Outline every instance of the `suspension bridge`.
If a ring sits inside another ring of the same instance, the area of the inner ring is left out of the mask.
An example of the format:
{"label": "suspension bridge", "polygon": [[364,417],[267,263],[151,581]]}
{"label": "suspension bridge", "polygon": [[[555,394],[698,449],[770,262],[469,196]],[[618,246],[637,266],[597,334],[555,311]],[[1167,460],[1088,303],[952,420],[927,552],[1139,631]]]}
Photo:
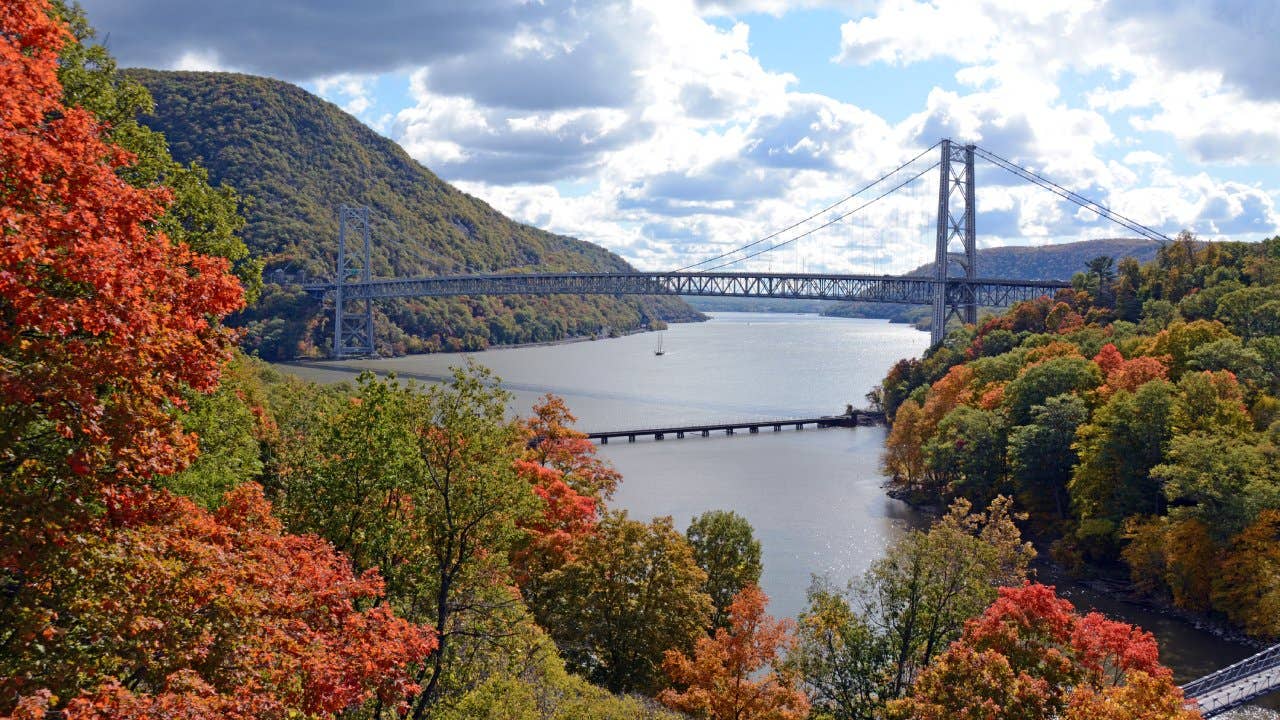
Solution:
{"label": "suspension bridge", "polygon": [[[610,273],[510,273],[375,279],[371,273],[369,208],[341,207],[336,273],[333,279],[305,286],[312,295],[332,298],[334,336],[331,354],[337,358],[375,354],[373,302],[383,298],[497,295],[541,295],[560,294],[716,296],[846,301],[920,305],[932,307],[931,340],[941,342],[952,319],[974,324],[979,306],[1000,307],[1056,292],[1070,284],[1059,281],[983,277],[977,266],[975,160],[980,159],[1143,237],[1166,243],[1170,238],[992,152],[973,144],[963,145],[944,139],[892,170],[831,205],[773,233],[692,264],[670,271]],[[880,201],[912,185],[936,168],[939,172],[932,272],[926,276],[902,275],[755,272],[727,269],[797,242],[858,215]],[[359,238],[360,248],[348,247],[349,234]],[[937,149],[936,161],[928,156]]]}

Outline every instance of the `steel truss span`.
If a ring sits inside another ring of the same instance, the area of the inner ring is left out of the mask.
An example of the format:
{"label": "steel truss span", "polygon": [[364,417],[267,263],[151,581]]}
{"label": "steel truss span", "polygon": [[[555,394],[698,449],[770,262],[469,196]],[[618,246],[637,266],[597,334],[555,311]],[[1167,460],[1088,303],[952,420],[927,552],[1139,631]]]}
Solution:
{"label": "steel truss span", "polygon": [[[633,272],[629,273],[572,273],[472,275],[376,280],[342,284],[342,293],[347,300],[407,297],[435,297],[476,295],[659,295],[748,297],[933,305],[937,283],[944,283],[947,304],[1001,307],[1052,293],[1071,284],[1059,281],[1026,281],[974,278],[951,278],[941,281],[929,277],[766,273]],[[307,285],[308,292],[323,296],[339,289],[334,283]]]}

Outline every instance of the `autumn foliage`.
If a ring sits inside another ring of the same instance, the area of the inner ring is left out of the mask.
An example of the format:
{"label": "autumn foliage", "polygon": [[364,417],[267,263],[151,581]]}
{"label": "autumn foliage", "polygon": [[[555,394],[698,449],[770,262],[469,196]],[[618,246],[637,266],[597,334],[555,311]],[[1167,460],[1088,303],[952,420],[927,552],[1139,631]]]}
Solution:
{"label": "autumn foliage", "polygon": [[1135,720],[1189,720],[1200,715],[1184,708],[1181,690],[1173,683],[1171,672],[1158,662],[1158,649],[1151,634],[1095,613],[1077,614],[1067,600],[1057,597],[1052,587],[1028,583],[1020,588],[1001,588],[999,597],[984,613],[967,624],[964,635],[918,677],[910,697],[889,704],[891,717],[918,720],[1046,718],[1060,717],[1078,720],[1093,718],[1131,718]]}
{"label": "autumn foliage", "polygon": [[530,484],[533,491],[544,503],[542,512],[522,525],[530,535],[528,543],[517,551],[514,558],[517,580],[528,580],[531,574],[541,573],[571,558],[573,542],[592,530],[604,509],[605,502],[614,492],[621,477],[618,472],[595,456],[596,449],[585,434],[572,428],[576,420],[559,396],[546,395],[533,408],[533,415],[522,423],[527,449],[515,463],[516,472]]}
{"label": "autumn foliage", "polygon": [[50,464],[83,476],[102,470],[120,476],[147,476],[181,469],[196,447],[172,415],[172,406],[183,406],[183,390],[212,391],[232,345],[233,335],[216,321],[242,306],[242,290],[224,260],[201,255],[151,229],[171,196],[165,188],[137,189],[116,174],[134,158],[105,140],[105,130],[86,109],[62,106],[57,71],[58,52],[71,38],[44,0],[27,0],[0,4],[0,221],[0,462],[7,472],[31,472]]}
{"label": "autumn foliage", "polygon": [[436,644],[433,631],[395,617],[386,605],[376,605],[384,591],[376,571],[354,576],[348,560],[319,538],[284,534],[259,486],[247,483],[228,495],[218,513],[205,512],[186,499],[147,489],[110,490],[104,497],[107,511],[93,531],[74,538],[80,550],[40,583],[27,585],[16,599],[17,626],[0,667],[2,697],[26,696],[28,706],[51,690],[72,718],[283,718],[298,714],[333,715],[374,698],[393,707],[417,691],[407,667],[425,658]]}
{"label": "autumn foliage", "polygon": [[667,689],[658,698],[669,706],[697,717],[712,720],[799,720],[808,716],[810,702],[792,677],[774,668],[780,653],[792,645],[792,623],[787,620],[776,620],[764,613],[768,598],[757,586],[748,586],[740,591],[729,607],[730,629],[719,628],[713,637],[699,638],[691,658],[676,650],[667,651],[663,667],[674,683],[683,690]]}

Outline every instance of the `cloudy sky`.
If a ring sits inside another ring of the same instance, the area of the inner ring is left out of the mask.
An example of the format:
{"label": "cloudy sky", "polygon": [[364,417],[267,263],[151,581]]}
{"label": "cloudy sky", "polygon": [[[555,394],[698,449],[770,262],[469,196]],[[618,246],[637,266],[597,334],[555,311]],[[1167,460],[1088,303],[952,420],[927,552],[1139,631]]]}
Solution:
{"label": "cloudy sky", "polygon": [[[1186,228],[1206,238],[1259,239],[1280,229],[1280,44],[1280,4],[1269,0],[657,0],[80,0],[122,66],[232,70],[289,79],[331,100],[396,142],[439,175],[521,221],[602,244],[646,269],[676,268],[767,235],[828,206],[945,137],[977,143],[1169,235]],[[874,272],[905,271],[930,257],[938,182],[935,170],[867,209],[737,267]],[[979,168],[978,229],[980,245],[1037,244],[1130,234],[992,167]],[[875,196],[871,192],[757,247],[788,240]]]}

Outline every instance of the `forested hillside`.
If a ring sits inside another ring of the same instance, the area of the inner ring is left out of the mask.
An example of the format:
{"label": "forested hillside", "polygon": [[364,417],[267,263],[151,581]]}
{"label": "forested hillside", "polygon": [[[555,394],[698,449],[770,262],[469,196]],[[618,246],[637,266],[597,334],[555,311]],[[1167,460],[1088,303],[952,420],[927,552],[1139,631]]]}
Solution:
{"label": "forested hillside", "polygon": [[[302,292],[299,282],[332,274],[338,233],[337,209],[340,204],[371,206],[373,230],[373,273],[383,277],[511,270],[604,271],[629,269],[624,260],[596,245],[552,234],[510,220],[482,201],[457,190],[409,157],[401,148],[326,101],[283,81],[237,74],[130,70],[127,75],[145,85],[155,100],[155,110],[139,120],[166,136],[173,156],[181,162],[199,161],[214,182],[232,186],[245,199],[243,239],[253,254],[266,262],[266,286],[260,300],[232,321],[247,330],[243,345],[269,359],[320,353],[329,335],[329,316]],[[483,348],[489,344],[555,340],[568,336],[636,329],[655,319],[674,321],[698,319],[699,315],[675,298],[565,297],[397,299],[378,303],[376,322],[381,351],[392,353]]]}
{"label": "forested hillside", "polygon": [[1003,315],[954,332],[921,360],[901,360],[884,380],[881,400],[894,420],[884,464],[904,493],[920,497],[964,497],[978,503],[1002,493],[1013,494],[1060,561],[1076,568],[1122,563],[1138,588],[1191,610],[1217,612],[1254,636],[1280,637],[1280,362],[1280,237],[1258,243],[1200,243],[1185,235],[1147,264],[1095,262],[1055,298],[1019,304]]}
{"label": "forested hillside", "polygon": [[[1093,258],[1105,256],[1117,262],[1124,258],[1133,258],[1142,263],[1154,258],[1159,248],[1156,242],[1140,238],[1109,238],[1031,247],[995,247],[978,249],[978,274],[982,277],[995,277],[1026,280],[1069,280]],[[928,330],[931,324],[930,308],[921,306],[863,303],[834,304],[825,314],[843,317],[887,318],[896,322],[909,322],[924,330]],[[930,263],[911,270],[910,275],[927,275],[932,273],[934,264]]]}

